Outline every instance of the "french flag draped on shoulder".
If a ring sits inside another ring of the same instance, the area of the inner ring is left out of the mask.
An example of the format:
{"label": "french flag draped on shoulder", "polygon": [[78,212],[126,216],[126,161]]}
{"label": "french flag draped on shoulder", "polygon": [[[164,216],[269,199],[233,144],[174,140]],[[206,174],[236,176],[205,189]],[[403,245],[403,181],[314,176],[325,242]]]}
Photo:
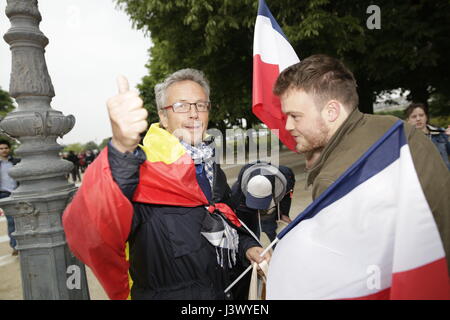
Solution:
{"label": "french flag draped on shoulder", "polygon": [[272,130],[277,129],[276,133],[281,141],[290,149],[295,151],[296,143],[292,136],[285,130],[286,118],[281,110],[281,105],[278,97],[274,96],[272,92],[273,86],[279,74],[286,68],[298,62],[299,59],[280,27],[269,10],[264,0],[259,0],[258,16],[257,17],[255,27],[253,51],[253,97],[252,110],[255,115]]}
{"label": "french flag draped on shoulder", "polygon": [[421,187],[404,133],[402,120],[398,122],[299,216],[278,235],[279,242],[270,263],[267,288],[267,299],[449,299],[449,279],[443,245],[434,219]]}

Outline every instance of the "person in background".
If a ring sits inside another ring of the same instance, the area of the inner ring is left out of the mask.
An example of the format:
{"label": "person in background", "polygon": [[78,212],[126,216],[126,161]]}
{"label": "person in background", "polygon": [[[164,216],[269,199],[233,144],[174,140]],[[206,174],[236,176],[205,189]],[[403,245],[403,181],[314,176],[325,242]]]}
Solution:
{"label": "person in background", "polygon": [[423,132],[436,146],[444,162],[450,171],[450,163],[449,159],[450,151],[450,144],[449,140],[450,132],[450,124],[447,129],[434,127],[429,124],[429,117],[428,113],[427,108],[424,103],[413,103],[408,107],[404,111],[405,118],[407,122]]}
{"label": "person in background", "polygon": [[[259,242],[261,232],[265,232],[271,243],[275,240],[277,234],[278,222],[283,222],[287,224],[291,222],[289,215],[293,193],[295,185],[295,177],[292,170],[288,167],[282,166],[277,167],[265,162],[258,162],[245,165],[239,172],[238,179],[232,186],[232,198],[233,206],[239,219],[249,228]],[[251,274],[247,273],[232,289],[233,295],[237,300],[247,300],[251,278]],[[234,271],[234,277],[239,276],[245,269],[244,265],[239,265]]]}
{"label": "person in background", "polygon": [[[292,196],[295,184],[295,177],[291,169],[285,166],[276,167],[264,162],[246,164],[241,170],[238,176],[238,179],[232,187],[232,196],[237,215],[251,230],[259,239],[261,232],[265,232],[271,242],[275,239],[278,222],[290,223],[289,213],[291,205]],[[266,167],[272,167],[277,169],[279,173],[283,175],[286,183],[284,187],[283,195],[274,196],[276,175],[263,173]],[[249,169],[248,176],[245,182],[246,186],[244,186],[245,193],[243,192],[242,181],[246,171]]]}
{"label": "person in background", "polygon": [[86,167],[90,165],[95,159],[95,156],[93,152],[91,151],[93,150],[87,150],[86,152],[85,159],[86,163]]}
{"label": "person in background", "polygon": [[86,163],[86,155],[84,151],[83,151],[78,154],[78,162],[81,173],[85,173],[84,172],[87,166]]}
{"label": "person in background", "polygon": [[77,180],[81,181],[80,171],[79,164],[79,160],[77,155],[71,150],[68,155],[67,158],[67,160],[73,163],[73,167],[71,173],[72,178],[73,182],[77,182]]}
{"label": "person in background", "polygon": [[[11,151],[11,145],[9,141],[4,139],[0,139],[0,198],[4,198],[9,197],[11,193],[17,186],[17,182],[9,176],[9,170],[21,160],[10,155]],[[9,244],[13,250],[11,255],[15,256],[18,255],[18,251],[16,248],[16,240],[12,236],[12,234],[15,230],[15,225],[13,217],[6,214],[8,234],[10,240]],[[0,213],[4,213],[2,209]]]}

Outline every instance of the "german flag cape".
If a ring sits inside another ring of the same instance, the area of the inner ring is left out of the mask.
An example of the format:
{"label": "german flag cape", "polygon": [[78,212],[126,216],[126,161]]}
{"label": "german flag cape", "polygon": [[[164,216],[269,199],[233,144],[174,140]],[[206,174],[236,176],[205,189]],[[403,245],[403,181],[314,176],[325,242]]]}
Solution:
{"label": "german flag cape", "polygon": [[[131,280],[128,273],[129,265],[127,240],[130,232],[133,213],[133,207],[131,203],[123,194],[113,179],[109,165],[107,148],[105,148],[94,162],[88,167],[83,178],[83,182],[73,200],[66,209],[62,219],[67,241],[72,252],[92,270],[108,295],[112,299],[129,299],[131,284]],[[133,201],[145,203],[191,207],[209,204],[197,182],[194,163],[188,153],[175,136],[153,124],[150,128],[144,140],[142,148],[146,153],[147,159],[140,167],[140,180],[133,197]]]}

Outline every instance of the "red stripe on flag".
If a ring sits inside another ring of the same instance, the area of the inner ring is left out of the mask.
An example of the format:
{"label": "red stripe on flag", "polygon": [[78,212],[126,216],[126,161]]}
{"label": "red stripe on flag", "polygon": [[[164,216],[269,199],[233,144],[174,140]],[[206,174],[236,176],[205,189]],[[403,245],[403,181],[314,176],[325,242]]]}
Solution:
{"label": "red stripe on flag", "polygon": [[71,203],[67,207],[64,212],[62,218],[66,239],[73,254],[92,269],[110,299],[127,299],[130,291],[128,275],[129,263],[126,259],[126,244],[132,223],[133,208],[130,202],[123,194],[118,186],[114,181],[110,170],[106,147],[88,168],[85,173],[82,184]]}
{"label": "red stripe on flag", "polygon": [[279,74],[279,69],[278,65],[268,64],[261,60],[261,56],[258,54],[253,57],[253,105],[252,109],[254,114],[265,124],[272,130],[277,129],[279,130],[274,132],[285,145],[294,152],[296,151],[296,143],[294,139],[285,128],[286,122],[286,116],[282,113],[280,100],[272,92],[274,84]]}
{"label": "red stripe on flag", "polygon": [[447,271],[447,263],[445,258],[443,258],[420,267],[410,270],[393,274],[391,287],[370,295],[354,298],[342,299],[345,300],[450,300],[450,280]]}
{"label": "red stripe on flag", "polygon": [[402,272],[394,273],[391,288],[391,299],[396,300],[403,300],[407,299],[416,300],[450,300],[450,295],[449,278],[447,270],[447,263],[445,257],[443,258],[420,267],[410,270]]}
{"label": "red stripe on flag", "polygon": [[140,168],[140,180],[133,197],[133,201],[138,202],[156,204],[194,207],[209,203],[197,182],[194,163],[188,153],[186,153],[173,163],[169,164],[162,162],[155,162],[145,161]]}
{"label": "red stripe on flag", "polygon": [[390,298],[390,288],[388,288],[370,295],[365,296],[361,297],[354,298],[342,299],[343,300],[389,300]]}
{"label": "red stripe on flag", "polygon": [[237,227],[241,227],[242,225],[239,219],[234,211],[227,204],[223,203],[217,203],[208,207],[208,211],[211,213],[214,213],[216,209],[217,210],[223,214],[231,223]]}

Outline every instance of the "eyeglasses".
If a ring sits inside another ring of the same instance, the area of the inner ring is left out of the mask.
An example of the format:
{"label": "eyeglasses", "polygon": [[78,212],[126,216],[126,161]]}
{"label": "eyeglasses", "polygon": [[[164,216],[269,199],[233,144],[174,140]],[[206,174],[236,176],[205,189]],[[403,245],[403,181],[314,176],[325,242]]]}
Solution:
{"label": "eyeglasses", "polygon": [[172,108],[173,112],[178,113],[186,113],[190,111],[191,110],[191,106],[194,105],[197,112],[205,112],[209,111],[211,107],[211,103],[209,102],[198,102],[194,103],[184,102],[176,102],[172,105],[170,105],[163,108],[164,109]]}

